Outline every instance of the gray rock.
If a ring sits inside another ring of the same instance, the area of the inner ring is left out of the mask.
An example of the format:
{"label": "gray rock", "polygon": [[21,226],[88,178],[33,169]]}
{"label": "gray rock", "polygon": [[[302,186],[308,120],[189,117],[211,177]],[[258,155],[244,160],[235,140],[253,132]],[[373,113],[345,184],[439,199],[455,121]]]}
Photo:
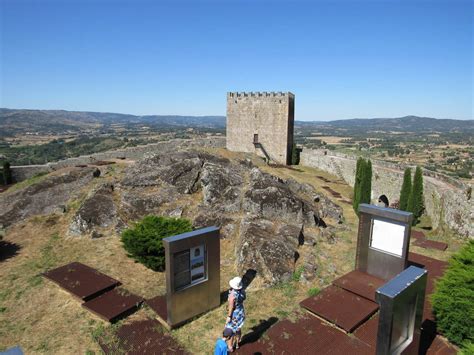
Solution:
{"label": "gray rock", "polygon": [[220,235],[223,239],[231,237],[234,235],[236,227],[236,223],[234,219],[230,218],[223,214],[207,209],[201,209],[199,213],[194,220],[193,225],[194,228],[203,228],[211,226],[215,226],[220,228]]}
{"label": "gray rock", "polygon": [[35,215],[46,215],[56,211],[58,205],[66,205],[69,200],[78,196],[81,191],[93,178],[92,176],[93,168],[72,168],[62,173],[48,176],[44,180],[14,192],[6,191],[0,195],[0,224],[8,226]]}
{"label": "gray rock", "polygon": [[240,172],[237,168],[230,165],[224,166],[214,163],[206,162],[203,166],[201,178],[201,184],[203,192],[203,204],[206,206],[212,206],[222,211],[231,212],[238,212],[241,208],[240,203],[243,180]]}
{"label": "gray rock", "polygon": [[252,269],[257,271],[257,277],[261,278],[263,285],[268,286],[284,281],[289,280],[294,272],[295,262],[298,257],[298,238],[301,231],[300,226],[291,226],[278,227],[275,223],[268,220],[260,219],[245,219],[241,221],[240,234],[236,249],[237,255],[237,265],[240,270],[245,270]]}
{"label": "gray rock", "polygon": [[96,239],[104,237],[105,236],[101,233],[97,231],[93,230],[91,234],[91,238],[94,239]]}
{"label": "gray rock", "polygon": [[69,235],[78,236],[93,232],[98,228],[106,228],[114,226],[116,225],[118,216],[116,207],[113,198],[113,185],[109,184],[103,184],[86,199],[75,214],[69,227]]}
{"label": "gray rock", "polygon": [[122,182],[123,186],[139,187],[142,186],[161,186],[165,183],[176,187],[177,191],[181,193],[192,193],[197,191],[199,187],[199,179],[202,166],[204,162],[197,152],[192,151],[190,152],[181,152],[165,154],[153,154],[140,161],[127,170],[126,174]]}
{"label": "gray rock", "polygon": [[177,208],[170,210],[165,213],[166,214],[170,217],[177,218],[181,218],[183,213],[183,209],[181,207],[177,207]]}
{"label": "gray rock", "polygon": [[140,219],[149,214],[157,214],[160,212],[160,208],[165,204],[178,199],[179,195],[173,187],[166,187],[158,189],[156,188],[149,188],[139,187],[126,190],[122,193],[120,204],[120,210],[130,219],[135,220]]}
{"label": "gray rock", "polygon": [[267,219],[284,220],[293,223],[314,223],[313,213],[309,205],[305,205],[304,201],[291,191],[287,184],[283,180],[262,172],[258,168],[253,168],[251,172],[251,181],[250,188],[246,191],[243,204],[244,211],[249,212],[260,217]]}

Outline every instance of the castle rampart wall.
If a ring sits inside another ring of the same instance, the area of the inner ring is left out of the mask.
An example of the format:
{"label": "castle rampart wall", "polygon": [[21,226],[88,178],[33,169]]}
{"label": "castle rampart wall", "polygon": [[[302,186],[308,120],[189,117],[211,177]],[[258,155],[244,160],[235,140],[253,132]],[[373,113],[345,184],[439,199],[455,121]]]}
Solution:
{"label": "castle rampart wall", "polygon": [[[442,224],[446,225],[460,235],[474,238],[474,212],[471,196],[472,186],[459,181],[442,174],[423,169],[424,179],[424,200],[426,213],[431,218],[434,230]],[[317,168],[332,174],[343,180],[353,187],[355,179],[356,157],[324,150],[318,150],[304,149],[301,155],[300,164]],[[398,200],[403,179],[404,169],[409,166],[381,161],[372,159],[373,174],[371,195],[373,202],[381,195],[385,194],[391,202]],[[413,172],[415,167],[411,167]]]}

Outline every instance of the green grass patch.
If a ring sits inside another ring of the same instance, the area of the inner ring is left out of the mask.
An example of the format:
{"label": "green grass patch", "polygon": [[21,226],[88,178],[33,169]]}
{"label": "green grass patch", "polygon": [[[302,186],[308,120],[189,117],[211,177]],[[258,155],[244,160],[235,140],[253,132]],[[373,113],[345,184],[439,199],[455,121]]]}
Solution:
{"label": "green grass patch", "polygon": [[317,295],[321,292],[321,289],[317,287],[312,287],[314,288],[310,288],[307,292],[307,293],[309,297],[313,297]]}

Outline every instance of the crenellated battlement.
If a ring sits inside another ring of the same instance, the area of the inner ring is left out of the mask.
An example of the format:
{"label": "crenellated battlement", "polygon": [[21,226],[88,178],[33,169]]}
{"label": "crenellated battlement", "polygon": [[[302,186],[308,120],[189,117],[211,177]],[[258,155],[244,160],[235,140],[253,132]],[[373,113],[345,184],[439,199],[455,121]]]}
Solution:
{"label": "crenellated battlement", "polygon": [[283,97],[287,96],[292,97],[294,98],[294,94],[290,92],[268,92],[264,91],[266,92],[229,92],[228,91],[227,96],[232,98],[243,97]]}

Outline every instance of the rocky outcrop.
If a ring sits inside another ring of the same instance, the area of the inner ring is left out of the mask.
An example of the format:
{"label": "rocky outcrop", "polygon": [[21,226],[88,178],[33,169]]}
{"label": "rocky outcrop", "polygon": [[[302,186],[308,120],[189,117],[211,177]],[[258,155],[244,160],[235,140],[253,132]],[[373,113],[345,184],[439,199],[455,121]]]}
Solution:
{"label": "rocky outcrop", "polygon": [[194,218],[193,225],[194,228],[202,228],[210,226],[215,226],[220,228],[220,234],[221,238],[230,238],[235,236],[236,228],[238,222],[234,219],[224,214],[211,210],[207,208],[201,208],[198,215]]}
{"label": "rocky outcrop", "polygon": [[201,184],[203,192],[203,204],[207,206],[212,206],[221,211],[228,212],[238,212],[241,208],[241,197],[243,181],[242,175],[240,169],[236,166],[229,164],[224,165],[224,166],[217,163],[207,162],[203,165],[201,180]]}
{"label": "rocky outcrop", "polygon": [[69,227],[69,234],[73,236],[80,236],[86,234],[91,234],[91,236],[96,237],[100,235],[100,230],[116,226],[117,222],[117,211],[113,197],[114,186],[111,184],[103,184],[92,193],[82,204],[75,214]]}
{"label": "rocky outcrop", "polygon": [[[341,208],[310,185],[282,179],[262,171],[248,160],[235,161],[200,151],[191,150],[148,155],[142,160],[128,167],[122,175],[114,175],[115,184],[102,184],[89,194],[72,217],[68,231],[71,236],[87,235],[95,239],[108,234],[114,229],[118,234],[126,227],[126,223],[138,220],[147,215],[154,214],[188,218],[193,221],[193,227],[198,228],[213,225],[221,228],[221,237],[235,240],[238,270],[254,270],[263,287],[289,279],[295,271],[295,266],[300,254],[305,258],[303,277],[308,280],[312,278],[317,267],[307,252],[322,238],[332,239],[332,235],[315,232],[328,226],[337,225],[342,216]],[[74,193],[92,178],[94,168],[84,168],[72,171],[60,179],[49,177],[44,182],[21,192],[18,196],[23,196],[25,200],[15,208],[18,214],[22,207],[28,211],[28,204],[34,200],[33,206],[44,202],[51,210],[66,205],[67,200],[59,190]],[[55,195],[54,205],[44,198],[43,190]],[[111,180],[105,173],[94,181]],[[40,195],[45,201],[36,200]],[[3,200],[6,212],[9,208]]]}
{"label": "rocky outcrop", "polygon": [[137,187],[135,188],[123,190],[120,201],[120,208],[129,220],[136,220],[150,214],[159,214],[162,206],[179,198],[179,194],[172,187],[156,188],[151,188]]}
{"label": "rocky outcrop", "polygon": [[246,270],[251,269],[257,271],[256,275],[263,280],[263,284],[267,286],[275,284],[279,282],[289,280],[294,272],[295,263],[299,256],[297,249],[300,241],[301,229],[294,225],[288,225],[280,226],[271,220],[246,218],[242,220],[240,227],[240,236],[236,247],[237,261],[240,270]]}
{"label": "rocky outcrop", "polygon": [[[196,229],[212,225],[220,227],[222,238],[236,238],[237,267],[241,270],[254,269],[263,286],[268,286],[289,278],[295,270],[295,262],[298,257],[301,246],[312,247],[316,244],[316,237],[310,234],[306,241],[302,227],[326,227],[329,219],[336,224],[342,219],[342,209],[308,184],[301,184],[294,180],[284,180],[270,174],[263,172],[248,161],[232,162],[227,159],[201,152],[189,151],[170,154],[152,155],[139,162],[129,170],[122,182],[122,187],[126,192],[122,193],[121,207],[128,215],[136,218],[159,210],[161,214],[170,215],[185,195],[201,192],[202,198],[195,214],[190,216]],[[304,278],[312,279],[316,265],[308,261],[305,268]],[[184,204],[178,212],[183,213]]]}
{"label": "rocky outcrop", "polygon": [[[288,182],[268,174],[262,172],[257,168],[253,168],[251,172],[251,181],[249,189],[245,192],[245,198],[243,204],[243,209],[248,212],[267,219],[282,219],[290,223],[303,223],[313,226],[319,224],[321,219],[328,217],[336,219],[338,222],[342,217],[342,209],[327,199],[322,200],[313,198],[316,194],[313,188],[309,185],[298,187],[298,183],[293,180]],[[302,194],[306,194],[306,198],[301,197]]]}
{"label": "rocky outcrop", "polygon": [[93,168],[71,168],[59,174],[51,175],[46,177],[41,181],[35,184],[14,192],[7,192],[0,194],[0,224],[8,226],[32,216],[37,215],[46,215],[54,212],[66,205],[69,200],[78,196],[80,192],[93,178]]}

